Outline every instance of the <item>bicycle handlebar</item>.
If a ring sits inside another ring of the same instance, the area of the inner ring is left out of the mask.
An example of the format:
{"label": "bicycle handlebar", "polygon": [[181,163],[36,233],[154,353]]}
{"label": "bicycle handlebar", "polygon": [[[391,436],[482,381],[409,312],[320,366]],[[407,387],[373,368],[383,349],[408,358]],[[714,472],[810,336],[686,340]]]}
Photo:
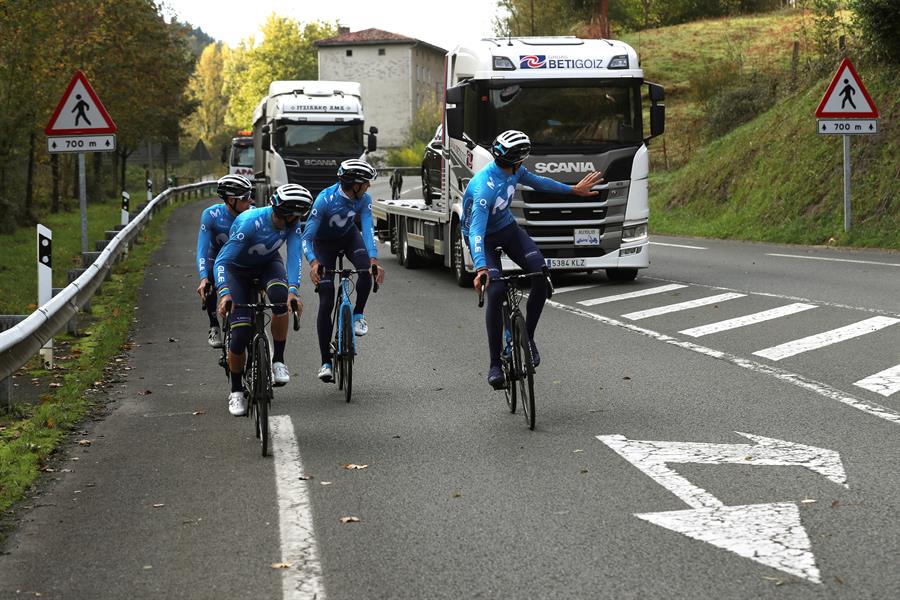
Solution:
{"label": "bicycle handlebar", "polygon": [[[492,281],[503,282],[514,282],[541,276],[546,277],[548,286],[547,298],[549,299],[553,296],[554,290],[548,268],[544,267],[541,271],[529,273],[515,274],[503,276],[491,279]],[[479,296],[478,307],[481,308],[484,304],[484,295],[486,284],[484,280],[488,277],[485,273],[478,277],[482,283],[479,287]]]}
{"label": "bicycle handlebar", "polygon": [[[329,276],[337,274],[339,275],[344,274],[348,276],[351,274],[357,274],[368,273],[372,275],[373,289],[373,293],[377,293],[379,288],[377,281],[378,265],[371,265],[371,269],[326,269],[323,265],[319,264],[317,269],[320,279]],[[319,288],[319,284],[316,284],[314,291],[318,294]]]}

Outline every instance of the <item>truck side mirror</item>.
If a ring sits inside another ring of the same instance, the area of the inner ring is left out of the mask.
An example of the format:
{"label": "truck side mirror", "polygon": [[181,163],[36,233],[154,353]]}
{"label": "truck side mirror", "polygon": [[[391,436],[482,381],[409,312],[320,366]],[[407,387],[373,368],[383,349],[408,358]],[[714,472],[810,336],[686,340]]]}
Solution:
{"label": "truck side mirror", "polygon": [[370,153],[375,152],[377,148],[377,128],[372,127],[368,135],[367,142],[367,152]]}
{"label": "truck side mirror", "polygon": [[649,94],[650,101],[653,103],[660,102],[665,100],[665,92],[663,86],[656,84],[648,82]]}
{"label": "truck side mirror", "polygon": [[374,126],[371,126],[369,129],[369,133],[372,134],[378,134],[379,132],[378,128]]}
{"label": "truck side mirror", "polygon": [[665,105],[661,104],[655,104],[650,106],[650,136],[655,137],[663,134],[665,130]]}
{"label": "truck side mirror", "polygon": [[464,123],[464,110],[462,105],[458,104],[453,108],[447,108],[446,110],[447,132],[449,137],[455,139],[460,139],[463,137]]}
{"label": "truck side mirror", "polygon": [[446,104],[462,104],[464,100],[464,86],[457,86],[446,89]]}

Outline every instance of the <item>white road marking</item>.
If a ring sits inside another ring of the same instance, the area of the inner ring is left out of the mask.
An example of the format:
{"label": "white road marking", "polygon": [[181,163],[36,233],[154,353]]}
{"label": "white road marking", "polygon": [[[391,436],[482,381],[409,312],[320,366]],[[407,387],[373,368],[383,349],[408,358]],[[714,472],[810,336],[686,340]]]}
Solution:
{"label": "white road marking", "polygon": [[624,314],[623,317],[632,320],[638,320],[651,317],[694,308],[727,301],[733,299],[745,297],[745,294],[735,293],[727,293],[718,295],[662,306],[640,311]]}
{"label": "white road marking", "polygon": [[283,600],[323,600],[325,596],[322,578],[322,569],[319,561],[306,482],[300,480],[303,469],[291,419],[287,414],[270,417],[279,511],[279,528],[283,563],[290,563],[292,567],[282,570]]}
{"label": "white road marking", "polygon": [[566,286],[554,289],[554,295],[559,293],[563,293],[598,287],[598,284],[593,284],[589,285]]}
{"label": "white road marking", "polygon": [[857,386],[875,392],[884,396],[888,397],[900,391],[900,364],[885,370],[867,377],[853,384]]}
{"label": "white road marking", "polygon": [[900,264],[896,263],[888,263],[876,261],[860,260],[833,258],[785,254],[771,253],[767,253],[768,256],[814,260],[841,262],[864,264],[893,267],[900,267]]}
{"label": "white road marking", "polygon": [[663,246],[697,250],[706,250],[709,248],[696,246],[679,244],[656,242],[651,241],[650,244],[653,245]]}
{"label": "white road marking", "polygon": [[408,189],[401,191],[401,196],[410,192],[423,189],[421,185],[418,185]]}
{"label": "white road marking", "polygon": [[762,322],[802,312],[816,307],[815,305],[800,303],[795,303],[788,305],[752,314],[683,330],[679,333],[695,338]]}
{"label": "white road marking", "polygon": [[713,495],[692,483],[669,467],[667,463],[732,464],[767,466],[801,466],[823,475],[832,481],[846,487],[846,474],[839,454],[831,450],[738,432],[756,444],[725,444],[631,440],[621,435],[600,435],[596,437],[647,475],[691,506],[691,510],[636,514],[641,519],[730,551],[774,568],[820,583],[820,576],[808,537],[802,525],[796,504],[791,503],[773,503],[727,507]]}
{"label": "white road marking", "polygon": [[831,345],[871,333],[900,322],[900,319],[879,316],[870,318],[847,326],[792,341],[755,352],[753,354],[770,360],[777,361],[802,353]]}
{"label": "white road marking", "polygon": [[687,287],[686,285],[676,284],[671,284],[627,293],[591,299],[577,302],[583,306],[592,306],[600,304],[629,299],[663,293]]}
{"label": "white road marking", "polygon": [[611,318],[551,300],[547,300],[547,305],[573,314],[634,332],[662,342],[730,363],[736,366],[773,377],[865,413],[900,426],[900,413],[892,409],[870,402],[864,401],[829,385],[777,367],[760,363],[721,351],[716,350],[688,341],[682,340],[626,322]]}

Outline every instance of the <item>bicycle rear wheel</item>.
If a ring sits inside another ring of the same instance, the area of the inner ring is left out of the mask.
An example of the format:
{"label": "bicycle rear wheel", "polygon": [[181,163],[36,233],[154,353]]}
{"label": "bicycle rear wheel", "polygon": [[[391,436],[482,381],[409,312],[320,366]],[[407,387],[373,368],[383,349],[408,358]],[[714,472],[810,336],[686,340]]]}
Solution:
{"label": "bicycle rear wheel", "polygon": [[[504,347],[500,360],[506,384],[504,391],[506,401],[511,413],[515,414],[517,407],[517,390],[515,378],[516,374],[512,344],[507,341],[506,326],[504,325],[503,341]],[[508,323],[508,318],[504,315],[503,324]]]}
{"label": "bicycle rear wheel", "polygon": [[514,353],[518,387],[523,413],[530,430],[534,430],[535,422],[535,404],[533,378],[534,371],[530,349],[528,333],[524,317],[517,313],[514,324]]}
{"label": "bicycle rear wheel", "polygon": [[342,308],[342,327],[341,331],[342,359],[342,376],[344,387],[346,402],[350,403],[352,391],[352,379],[354,352],[354,345],[353,318],[352,311],[349,305],[344,305]]}
{"label": "bicycle rear wheel", "polygon": [[254,348],[256,376],[254,381],[253,400],[256,406],[256,419],[261,445],[261,452],[264,457],[268,455],[269,434],[268,409],[270,400],[273,395],[268,344],[265,335],[258,335],[254,341]]}

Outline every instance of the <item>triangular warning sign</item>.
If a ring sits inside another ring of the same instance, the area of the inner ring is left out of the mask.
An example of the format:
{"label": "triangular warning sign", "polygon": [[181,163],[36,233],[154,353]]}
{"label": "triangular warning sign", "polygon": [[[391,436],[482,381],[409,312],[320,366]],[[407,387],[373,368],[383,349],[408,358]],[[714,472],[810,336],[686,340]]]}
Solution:
{"label": "triangular warning sign", "polygon": [[816,111],[815,116],[819,118],[878,118],[878,110],[849,59],[845,58],[840,65]]}
{"label": "triangular warning sign", "polygon": [[49,136],[91,134],[111,134],[116,132],[117,128],[83,73],[79,70],[75,72],[68,86],[45,129],[45,133]]}

